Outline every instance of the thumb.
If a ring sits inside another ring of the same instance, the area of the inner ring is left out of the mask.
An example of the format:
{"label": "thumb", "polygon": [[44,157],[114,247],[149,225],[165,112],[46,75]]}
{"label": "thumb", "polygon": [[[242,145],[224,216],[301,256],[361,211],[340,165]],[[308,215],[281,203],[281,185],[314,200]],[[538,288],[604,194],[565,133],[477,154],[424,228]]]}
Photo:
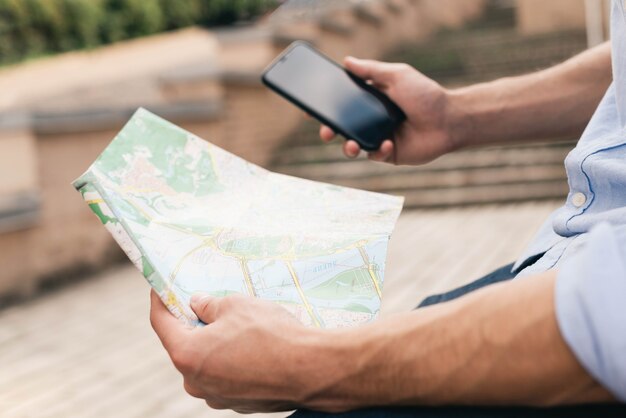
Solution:
{"label": "thumb", "polygon": [[206,324],[209,324],[213,322],[217,319],[219,299],[211,296],[207,294],[198,293],[191,296],[190,305],[192,309],[199,319]]}
{"label": "thumb", "polygon": [[369,80],[382,87],[386,87],[392,80],[393,74],[393,68],[392,64],[373,60],[367,60],[359,59],[349,56],[344,59],[345,68],[362,79]]}

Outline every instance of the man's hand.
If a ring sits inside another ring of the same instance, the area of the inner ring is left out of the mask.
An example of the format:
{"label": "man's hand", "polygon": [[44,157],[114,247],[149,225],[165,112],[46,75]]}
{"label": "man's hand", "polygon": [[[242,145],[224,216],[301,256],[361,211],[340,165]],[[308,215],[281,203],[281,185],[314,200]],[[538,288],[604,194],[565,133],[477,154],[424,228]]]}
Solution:
{"label": "man's hand", "polygon": [[[385,93],[406,112],[407,119],[397,131],[393,142],[387,139],[378,151],[369,154],[370,159],[398,164],[419,164],[428,162],[448,152],[465,147],[521,141],[555,139],[579,135],[586,125],[612,80],[610,44],[604,43],[552,68],[526,75],[506,78],[453,90],[447,90],[406,64],[393,64],[347,57],[344,66],[361,78],[368,80]],[[356,141],[347,141],[344,145],[344,153],[349,157],[355,157],[361,152]],[[322,126],[320,132],[321,140],[330,141],[335,135],[329,127]]]}
{"label": "man's hand", "polygon": [[[395,64],[369,60],[362,60],[347,56],[344,63],[347,70],[368,81],[391,98],[407,114],[407,120],[400,126],[393,141],[387,140],[383,142],[380,149],[369,154],[370,159],[397,164],[416,164],[425,163],[457,148],[453,132],[461,119],[457,119],[453,112],[448,91],[407,64]],[[348,140],[344,145],[344,153],[352,159],[360,153],[359,145],[354,140]],[[321,126],[320,135],[324,141],[331,141],[336,135],[328,126]]]}
{"label": "man's hand", "polygon": [[205,399],[208,405],[215,409],[232,409],[242,412],[277,411],[293,409],[298,396],[295,378],[298,371],[291,368],[298,355],[295,344],[304,329],[289,312],[277,305],[241,296],[237,296],[220,299],[208,297],[192,299],[192,306],[198,317],[208,325],[194,329],[185,328],[165,307],[156,294],[152,292],[151,323],[169,354],[175,366],[183,374],[185,390],[192,396]]}
{"label": "man's hand", "polygon": [[[176,367],[183,374],[185,390],[192,396],[206,400],[207,404],[214,409],[232,409],[243,413],[281,411],[290,410],[303,405],[316,385],[325,385],[332,376],[338,375],[337,363],[344,360],[341,350],[336,349],[333,355],[327,355],[321,345],[318,350],[318,342],[325,332],[305,328],[288,311],[276,304],[242,296],[232,296],[224,298],[201,297],[192,299],[192,307],[199,318],[206,323],[206,327],[191,329],[187,328],[168,311],[156,294],[151,292],[151,323]],[[346,371],[351,362],[346,360],[343,365]]]}
{"label": "man's hand", "polygon": [[156,295],[152,294],[151,322],[174,364],[183,375],[185,388],[191,395],[203,399],[213,408],[227,408],[242,412],[265,412],[295,409],[300,407],[335,412],[372,406],[395,405],[525,405],[540,406],[613,401],[613,397],[581,367],[560,335],[554,311],[554,286],[557,272],[550,271],[537,276],[491,286],[454,301],[416,311],[396,315],[359,328],[340,331],[306,329],[279,305],[241,296],[220,299],[212,298],[194,299],[192,306],[198,317],[208,324],[204,328],[188,329],[169,313]]}

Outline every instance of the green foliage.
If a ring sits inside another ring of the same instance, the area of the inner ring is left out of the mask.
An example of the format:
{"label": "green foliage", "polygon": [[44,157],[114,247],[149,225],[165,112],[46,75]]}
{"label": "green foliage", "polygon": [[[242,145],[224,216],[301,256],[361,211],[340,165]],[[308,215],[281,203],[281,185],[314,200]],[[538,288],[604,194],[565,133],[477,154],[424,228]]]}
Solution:
{"label": "green foliage", "polygon": [[62,49],[65,37],[65,33],[66,26],[64,17],[59,9],[54,3],[49,1],[27,0],[21,0],[26,10],[28,21],[28,25],[32,32],[27,39],[31,42],[30,49],[35,53],[39,53],[49,49]]}
{"label": "green foliage", "polygon": [[159,32],[164,28],[164,20],[161,8],[161,4],[159,0],[104,0],[103,7],[106,12],[107,19],[103,20],[103,35],[104,39],[110,42],[146,35]]}
{"label": "green foliage", "polygon": [[66,30],[67,42],[66,46],[70,49],[95,47],[101,43],[101,26],[106,16],[101,6],[101,1],[97,0],[86,1],[84,0],[59,0],[60,9],[66,18],[67,32]]}
{"label": "green foliage", "polygon": [[160,0],[160,5],[165,21],[165,29],[167,30],[180,28],[192,25],[200,21],[201,0],[184,0],[180,1],[164,0]]}
{"label": "green foliage", "polygon": [[98,46],[104,44],[198,24],[209,26],[220,26],[232,24],[241,20],[248,20],[263,13],[276,5],[277,0],[0,0],[0,63],[12,62],[32,56]]}
{"label": "green foliage", "polygon": [[275,6],[277,2],[272,0],[200,0],[200,4],[201,18],[200,23],[208,26],[225,25],[231,24],[237,21],[249,19]]}
{"label": "green foliage", "polygon": [[27,44],[29,23],[28,14],[23,2],[19,0],[0,0],[0,35],[3,39],[2,46],[2,52],[7,54],[7,56],[12,58],[18,56],[22,50],[28,48]]}

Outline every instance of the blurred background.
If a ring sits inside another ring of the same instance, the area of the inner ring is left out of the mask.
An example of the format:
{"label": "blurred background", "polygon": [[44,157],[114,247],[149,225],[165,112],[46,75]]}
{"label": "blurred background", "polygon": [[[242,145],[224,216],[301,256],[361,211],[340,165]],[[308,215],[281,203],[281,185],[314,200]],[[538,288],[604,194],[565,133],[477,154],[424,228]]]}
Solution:
{"label": "blurred background", "polygon": [[391,167],[361,158],[348,161],[342,156],[340,142],[324,146],[317,138],[318,123],[303,118],[300,112],[261,85],[260,71],[293,40],[307,40],[338,61],[345,55],[409,63],[446,86],[455,87],[545,68],[607,39],[609,0],[227,0],[0,0],[0,417],[87,416],[146,417],[229,416],[233,414],[205,410],[203,402],[188,398],[147,322],[147,288],[108,234],[70,185],[102,151],[134,111],[141,105],[227,150],[274,171],[331,183],[406,196],[406,206],[390,248],[383,314],[408,309],[430,292],[449,289],[514,258],[546,215],[557,206],[568,190],[562,161],[577,138],[559,138],[549,143],[521,144],[457,152],[421,167]]}

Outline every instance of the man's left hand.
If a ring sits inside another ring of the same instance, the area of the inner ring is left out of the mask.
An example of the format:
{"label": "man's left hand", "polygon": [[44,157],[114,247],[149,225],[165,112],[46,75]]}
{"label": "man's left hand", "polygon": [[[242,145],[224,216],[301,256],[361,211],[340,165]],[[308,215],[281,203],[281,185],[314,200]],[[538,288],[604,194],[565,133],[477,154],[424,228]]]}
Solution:
{"label": "man's left hand", "polygon": [[[310,353],[307,348],[315,346],[322,331],[308,329],[302,325],[285,309],[273,303],[243,296],[232,296],[221,298],[206,296],[194,296],[191,307],[206,326],[190,329],[172,315],[153,290],[151,297],[151,323],[176,367],[183,374],[185,390],[192,396],[204,399],[210,407],[217,409],[231,409],[241,412],[265,412],[290,410],[302,405],[309,392],[308,384],[319,373],[320,359]],[[310,364],[316,364],[317,372],[308,369]]]}

